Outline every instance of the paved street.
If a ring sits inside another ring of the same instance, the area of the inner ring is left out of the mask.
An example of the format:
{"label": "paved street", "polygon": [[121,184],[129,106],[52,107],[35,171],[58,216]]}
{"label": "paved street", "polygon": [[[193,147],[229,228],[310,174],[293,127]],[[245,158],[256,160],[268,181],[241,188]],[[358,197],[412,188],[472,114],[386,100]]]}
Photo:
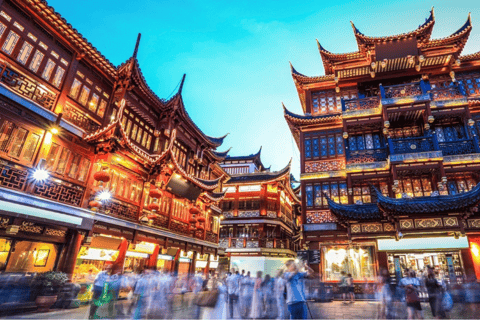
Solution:
{"label": "paved street", "polygon": [[[314,319],[376,319],[378,303],[374,302],[360,301],[353,304],[344,304],[338,301],[327,303],[308,302],[311,314]],[[7,319],[86,319],[88,316],[88,307],[84,306],[76,309],[54,311],[46,313],[34,313],[12,316]],[[185,302],[182,306],[180,298],[175,301],[172,318],[175,319],[190,319],[194,318],[194,308],[189,308]],[[473,313],[462,304],[456,304],[454,308],[450,313],[450,318],[455,319],[473,319],[478,318],[478,313]],[[434,319],[430,311],[429,305],[425,303],[422,306],[424,311],[425,319]],[[116,317],[122,319],[127,317]]]}

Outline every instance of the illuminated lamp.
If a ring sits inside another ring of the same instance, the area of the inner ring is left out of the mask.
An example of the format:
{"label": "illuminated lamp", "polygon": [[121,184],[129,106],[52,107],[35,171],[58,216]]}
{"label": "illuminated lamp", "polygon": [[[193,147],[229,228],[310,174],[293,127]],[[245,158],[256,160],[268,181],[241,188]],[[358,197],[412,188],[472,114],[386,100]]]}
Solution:
{"label": "illuminated lamp", "polygon": [[389,133],[389,130],[386,128],[383,129],[383,134],[386,135],[390,134]]}
{"label": "illuminated lamp", "polygon": [[340,88],[337,86],[335,89],[336,93],[339,93],[340,92]]}
{"label": "illuminated lamp", "polygon": [[149,197],[154,198],[152,199],[157,199],[162,197],[162,193],[163,194],[161,190],[157,188],[151,188],[149,192]]}
{"label": "illuminated lamp", "polygon": [[468,119],[468,125],[470,126],[474,126],[475,122],[473,119]]}
{"label": "illuminated lamp", "polygon": [[158,203],[150,203],[147,207],[147,209],[153,212],[157,212],[159,210],[160,206]]}
{"label": "illuminated lamp", "polygon": [[105,190],[101,191],[98,195],[99,196],[97,196],[100,201],[107,201],[111,199],[112,195],[109,191]]}
{"label": "illuminated lamp", "polygon": [[222,216],[221,214],[219,218],[221,219],[219,220],[221,220],[225,219],[224,218],[223,214]]}
{"label": "illuminated lamp", "polygon": [[140,222],[144,223],[148,223],[149,221],[149,220],[147,216],[143,216],[139,219],[140,221]]}
{"label": "illuminated lamp", "polygon": [[106,183],[110,181],[110,175],[103,169],[102,169],[94,174],[94,179],[101,182]]}
{"label": "illuminated lamp", "polygon": [[384,59],[381,63],[381,67],[384,68],[386,67],[387,59]]}
{"label": "illuminated lamp", "polygon": [[446,184],[447,182],[447,178],[448,177],[444,176],[442,178],[442,183]]}
{"label": "illuminated lamp", "polygon": [[45,181],[46,180],[49,178],[49,172],[45,169],[41,168],[37,168],[33,173],[33,177],[36,181],[41,182]]}
{"label": "illuminated lamp", "polygon": [[427,122],[424,126],[425,130],[429,130],[430,128],[430,126]]}
{"label": "illuminated lamp", "polygon": [[456,60],[456,65],[459,66],[461,65],[461,60],[459,59]]}
{"label": "illuminated lamp", "polygon": [[456,82],[455,76],[455,72],[454,71],[450,71],[450,73],[449,74],[452,80],[452,82]]}
{"label": "illuminated lamp", "polygon": [[429,123],[433,123],[435,120],[434,116],[428,116],[428,121]]}
{"label": "illuminated lamp", "polygon": [[385,128],[389,128],[390,127],[390,123],[388,120],[384,122],[384,126]]}
{"label": "illuminated lamp", "polygon": [[410,64],[414,64],[414,57],[410,55],[406,56],[408,57],[408,63]]}
{"label": "illuminated lamp", "polygon": [[422,55],[419,56],[419,61],[422,63],[425,59],[426,58]]}
{"label": "illuminated lamp", "polygon": [[371,78],[375,78],[375,73],[376,72],[372,71],[370,73]]}
{"label": "illuminated lamp", "polygon": [[418,63],[415,67],[415,69],[418,73],[419,71],[420,73],[421,67]]}
{"label": "illuminated lamp", "polygon": [[376,65],[376,62],[372,62],[371,64],[371,68],[374,69],[375,69]]}
{"label": "illuminated lamp", "polygon": [[56,127],[52,127],[50,130],[50,131],[53,135],[57,135],[59,132],[59,131],[58,127],[54,126]]}
{"label": "illuminated lamp", "polygon": [[206,221],[206,220],[204,216],[200,215],[197,219],[198,222],[202,223]]}
{"label": "illuminated lamp", "polygon": [[189,218],[189,223],[191,224],[195,224],[197,222],[197,218],[196,220],[193,216]]}
{"label": "illuminated lamp", "polygon": [[346,139],[348,138],[348,132],[343,132],[343,138]]}
{"label": "illuminated lamp", "polygon": [[150,220],[154,219],[155,217],[156,219],[156,215],[154,214],[150,214],[146,216],[148,217],[147,218]]}
{"label": "illuminated lamp", "polygon": [[92,211],[96,211],[101,207],[101,203],[100,202],[96,200],[93,200],[89,202],[89,205]]}

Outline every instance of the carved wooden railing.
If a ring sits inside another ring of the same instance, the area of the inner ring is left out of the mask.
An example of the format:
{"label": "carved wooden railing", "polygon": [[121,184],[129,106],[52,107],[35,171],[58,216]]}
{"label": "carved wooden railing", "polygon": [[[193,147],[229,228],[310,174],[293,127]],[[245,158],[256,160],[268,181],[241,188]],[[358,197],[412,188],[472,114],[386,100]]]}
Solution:
{"label": "carved wooden railing", "polygon": [[[279,239],[265,238],[262,239],[258,238],[245,238],[239,237],[241,238],[219,238],[219,246],[225,248],[269,248],[286,249],[290,249],[289,247],[290,243],[286,240]],[[230,240],[230,246],[228,245]]]}
{"label": "carved wooden railing", "polygon": [[56,99],[57,94],[42,84],[31,78],[26,76],[15,70],[3,62],[0,62],[1,73],[0,76],[0,82],[8,87],[16,93],[37,103],[47,109],[51,110]]}
{"label": "carved wooden railing", "polygon": [[347,164],[360,163],[368,163],[381,161],[385,161],[387,158],[387,149],[385,146],[384,148],[374,149],[369,150],[347,151],[346,156],[346,160]]}
{"label": "carved wooden railing", "polygon": [[19,190],[23,190],[26,184],[28,175],[28,168],[24,167],[3,159],[0,159],[0,185],[3,187]]}
{"label": "carved wooden railing", "polygon": [[433,151],[435,150],[433,141],[433,137],[410,137],[412,138],[389,139],[390,151],[393,154],[416,153],[417,152]]}
{"label": "carved wooden railing", "polygon": [[97,122],[94,121],[86,115],[86,111],[82,111],[78,109],[71,103],[67,102],[63,109],[63,113],[62,117],[74,125],[84,130],[89,133],[96,131],[100,126]]}
{"label": "carved wooden railing", "polygon": [[100,208],[100,212],[104,212],[105,214],[128,220],[134,221],[138,221],[138,216],[139,208],[136,206],[116,199],[109,201],[104,207]]}
{"label": "carved wooden railing", "polygon": [[401,84],[382,87],[384,88],[384,98],[391,98],[406,97],[419,95],[423,94],[423,92],[421,88],[420,83],[410,83],[406,84]]}
{"label": "carved wooden railing", "polygon": [[345,112],[363,110],[378,108],[380,104],[380,98],[378,97],[370,97],[368,98],[356,99],[346,100],[342,100],[342,110]]}
{"label": "carved wooden railing", "polygon": [[33,194],[52,200],[64,203],[75,206],[80,206],[83,196],[85,192],[85,188],[80,186],[75,185],[70,183],[55,179],[56,180],[49,179],[43,182],[36,182],[33,187]]}
{"label": "carved wooden railing", "polygon": [[217,234],[215,234],[211,232],[207,231],[205,240],[207,241],[216,243],[217,241]]}
{"label": "carved wooden railing", "polygon": [[454,85],[456,86],[451,86],[443,88],[436,88],[429,91],[431,98],[431,100],[435,101],[448,100],[452,100],[456,99],[467,98],[466,97],[462,92],[459,87],[460,86]]}
{"label": "carved wooden railing", "polygon": [[474,153],[476,152],[473,139],[465,139],[465,140],[446,142],[439,142],[439,148],[442,152],[444,156],[449,155],[469,154]]}

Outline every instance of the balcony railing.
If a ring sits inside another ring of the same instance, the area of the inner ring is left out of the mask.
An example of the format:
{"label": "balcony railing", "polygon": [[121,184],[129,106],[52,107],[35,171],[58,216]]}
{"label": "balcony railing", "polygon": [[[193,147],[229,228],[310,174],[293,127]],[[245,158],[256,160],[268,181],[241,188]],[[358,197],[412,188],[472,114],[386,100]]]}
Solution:
{"label": "balcony railing", "polygon": [[444,156],[452,155],[467,154],[476,153],[476,150],[473,139],[465,139],[465,140],[446,142],[439,142],[439,148],[442,152]]}
{"label": "balcony railing", "polygon": [[422,95],[423,93],[420,83],[410,83],[406,84],[402,84],[387,86],[383,87],[382,97],[387,99],[392,98],[408,97],[413,96]]}
{"label": "balcony railing", "polygon": [[410,137],[412,138],[393,139],[389,139],[390,154],[394,154],[415,153],[419,152],[434,151],[435,149],[433,139],[433,137]]}
{"label": "balcony railing", "polygon": [[0,76],[0,82],[16,93],[37,103],[46,109],[51,110],[55,101],[57,94],[43,85],[11,68],[4,63],[0,62],[1,73]]}
{"label": "balcony railing", "polygon": [[432,101],[453,100],[456,99],[465,99],[466,97],[464,93],[460,90],[459,86],[455,85],[456,86],[451,86],[443,88],[436,88],[429,91],[431,98]]}
{"label": "balcony railing", "polygon": [[369,150],[352,151],[348,152],[346,156],[347,164],[362,163],[368,163],[381,161],[385,161],[387,158],[387,149],[386,147],[384,148]]}
{"label": "balcony railing", "polygon": [[91,119],[87,116],[85,111],[81,111],[71,104],[72,103],[67,102],[63,110],[63,118],[71,123],[76,126],[84,130],[89,133],[96,131],[100,126],[99,124]]}
{"label": "balcony railing", "polygon": [[[225,248],[234,248],[239,249],[244,248],[248,249],[255,248],[269,248],[286,249],[290,249],[289,245],[293,244],[287,240],[281,239],[273,239],[245,238],[239,237],[241,238],[223,238],[219,239],[219,245]],[[229,239],[230,241],[230,247],[229,244]]]}
{"label": "balcony railing", "polygon": [[342,100],[342,109],[344,112],[348,112],[365,110],[378,108],[380,105],[380,98],[378,97],[371,97],[367,98],[357,99],[346,100]]}

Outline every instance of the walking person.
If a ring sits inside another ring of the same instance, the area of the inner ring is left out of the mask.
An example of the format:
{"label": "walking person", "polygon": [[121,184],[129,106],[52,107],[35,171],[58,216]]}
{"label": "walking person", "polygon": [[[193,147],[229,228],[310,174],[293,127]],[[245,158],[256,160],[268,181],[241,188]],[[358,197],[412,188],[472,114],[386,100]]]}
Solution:
{"label": "walking person", "polygon": [[348,292],[348,288],[347,279],[345,271],[341,271],[341,275],[339,284],[338,285],[338,286],[342,295],[343,303],[346,304],[346,297]]}
{"label": "walking person", "polygon": [[245,277],[244,276],[240,283],[241,287],[240,297],[241,301],[241,317],[244,319],[248,317],[251,306],[252,301],[253,289],[254,286],[253,281],[250,276],[250,271],[248,271]]}
{"label": "walking person", "polygon": [[253,319],[259,319],[263,317],[264,313],[264,304],[262,290],[262,275],[263,275],[262,271],[258,271],[257,276],[254,283],[254,288],[252,300],[251,310],[250,317]]}
{"label": "walking person", "polygon": [[423,319],[423,313],[419,298],[420,282],[418,278],[417,279],[413,270],[407,271],[407,277],[401,279],[399,283],[399,287],[404,289],[405,293],[405,300],[407,307],[408,319]]}
{"label": "walking person", "polygon": [[355,302],[354,283],[354,281],[352,275],[349,273],[346,278],[348,294],[350,298],[350,302],[353,303]]}
{"label": "walking person", "polygon": [[271,278],[269,274],[268,273],[265,277],[264,281],[262,283],[262,291],[264,306],[264,318],[271,319],[275,317],[274,307],[275,303],[274,286],[274,282],[272,278]]}
{"label": "walking person", "polygon": [[306,272],[300,272],[297,265],[293,259],[292,259],[285,262],[286,272],[283,276],[286,282],[287,296],[286,302],[290,313],[290,319],[307,319],[307,307],[305,295],[305,291],[303,281],[306,277],[310,277],[313,273],[313,270],[305,263]]}
{"label": "walking person", "polygon": [[429,302],[431,310],[433,316],[440,319],[446,318],[446,314],[443,308],[442,304],[443,292],[443,288],[439,281],[436,277],[433,269],[430,265],[427,270],[427,275],[425,279],[425,286],[427,289]]}
{"label": "walking person", "polygon": [[235,312],[238,308],[238,303],[240,287],[240,276],[238,272],[239,271],[234,271],[234,269],[232,269],[231,275],[227,277],[226,282],[228,296],[229,310],[230,319],[234,319]]}
{"label": "walking person", "polygon": [[285,288],[286,281],[283,279],[281,270],[278,270],[276,276],[274,283],[274,294],[276,303],[277,315],[276,319],[284,319],[285,317],[285,294],[286,286]]}

